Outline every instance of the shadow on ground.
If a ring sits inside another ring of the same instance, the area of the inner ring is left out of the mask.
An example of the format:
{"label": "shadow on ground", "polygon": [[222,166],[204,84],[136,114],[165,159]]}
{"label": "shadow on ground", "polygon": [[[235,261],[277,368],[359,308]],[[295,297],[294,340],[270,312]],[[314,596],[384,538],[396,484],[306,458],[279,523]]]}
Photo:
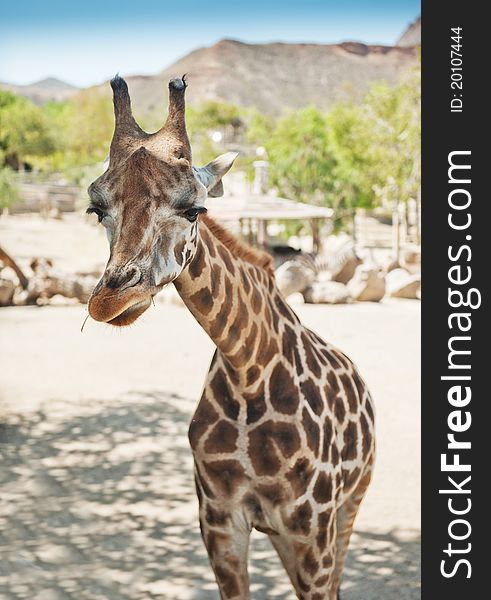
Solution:
{"label": "shadow on ground", "polygon": [[[82,406],[54,400],[38,413],[27,416],[3,415],[0,427],[0,598],[7,600],[22,599],[51,600],[129,600],[158,598],[166,600],[216,600],[218,596],[199,532],[192,472],[192,460],[187,438],[187,428],[194,404],[188,400],[160,392],[149,394],[133,394],[113,402],[84,402]],[[383,535],[367,532],[356,532],[346,570],[343,600],[413,600],[419,597],[419,538],[410,532],[395,532]],[[251,552],[251,590],[253,599],[294,598],[285,574],[266,537],[254,536]]]}

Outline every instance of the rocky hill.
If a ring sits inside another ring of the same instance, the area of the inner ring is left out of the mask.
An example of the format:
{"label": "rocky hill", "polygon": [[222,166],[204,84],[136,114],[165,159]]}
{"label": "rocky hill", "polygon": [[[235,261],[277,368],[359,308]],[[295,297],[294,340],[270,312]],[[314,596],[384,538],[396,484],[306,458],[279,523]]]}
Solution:
{"label": "rocky hill", "polygon": [[[337,44],[299,44],[283,43],[251,44],[225,38],[211,46],[194,50],[155,76],[127,76],[136,116],[160,114],[166,103],[166,86],[169,78],[187,74],[189,83],[188,102],[196,106],[209,99],[255,108],[266,113],[277,114],[286,109],[293,109],[312,104],[326,110],[336,102],[348,99],[358,101],[373,81],[384,80],[392,84],[396,82],[401,72],[414,62],[421,39],[419,19],[411,24],[395,46],[367,45],[356,41]],[[52,77],[30,85],[22,86],[0,84],[2,88],[12,90],[40,104],[49,100],[65,100],[78,89]],[[106,82],[100,87],[103,93],[111,93]]]}
{"label": "rocky hill", "polygon": [[421,45],[421,17],[419,17],[413,22],[409,26],[399,39],[397,43],[398,46],[402,47],[417,46]]}
{"label": "rocky hill", "polygon": [[37,104],[42,104],[51,100],[58,101],[62,101],[67,99],[76,92],[78,88],[56,78],[50,77],[28,85],[17,85],[5,83],[0,83],[0,88],[11,91],[27,98]]}
{"label": "rocky hill", "polygon": [[197,49],[176,62],[156,76],[143,76],[127,77],[136,111],[141,114],[156,110],[163,105],[165,85],[169,78],[187,73],[189,82],[188,99],[190,104],[197,105],[209,99],[227,102],[247,107],[255,107],[261,111],[276,114],[286,108],[296,108],[311,104],[326,110],[335,102],[346,99],[359,100],[372,82],[379,80],[395,83],[400,73],[415,60],[415,49],[411,47],[378,46],[352,42],[333,45],[272,43],[268,44],[251,44],[225,39],[210,47]]}

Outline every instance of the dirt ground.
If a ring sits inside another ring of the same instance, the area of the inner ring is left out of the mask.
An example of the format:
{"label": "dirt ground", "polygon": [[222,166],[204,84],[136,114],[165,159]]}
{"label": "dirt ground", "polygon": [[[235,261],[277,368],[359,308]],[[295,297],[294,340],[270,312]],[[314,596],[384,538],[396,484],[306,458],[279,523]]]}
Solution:
{"label": "dirt ground", "polygon": [[[121,331],[88,320],[83,333],[79,331],[87,310],[82,305],[66,307],[21,307],[0,309],[0,599],[72,600],[118,599],[208,600],[219,598],[200,537],[187,430],[212,353],[212,344],[184,307],[169,305],[154,306],[133,326]],[[420,305],[416,300],[334,306],[296,306],[303,321],[354,359],[372,390],[377,409],[378,456],[374,480],[356,522],[343,583],[343,600],[415,600],[420,598],[420,472],[419,333]],[[294,599],[286,576],[266,536],[254,534],[251,550],[251,588],[253,600]],[[85,268],[105,243],[99,232],[90,227],[92,246],[87,251],[86,225],[71,230],[71,238],[62,223],[48,226],[45,244],[36,244],[39,254],[60,255],[60,260]],[[40,240],[39,231],[25,220],[22,227],[0,224],[2,241],[10,251],[30,256],[25,244]],[[72,243],[70,261],[61,242]],[[66,239],[52,238],[62,228]]]}

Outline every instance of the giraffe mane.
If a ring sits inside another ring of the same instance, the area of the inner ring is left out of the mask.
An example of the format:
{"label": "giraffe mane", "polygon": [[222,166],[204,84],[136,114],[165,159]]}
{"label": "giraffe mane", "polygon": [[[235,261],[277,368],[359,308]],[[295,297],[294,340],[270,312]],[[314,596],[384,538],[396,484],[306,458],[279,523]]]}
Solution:
{"label": "giraffe mane", "polygon": [[242,259],[252,264],[260,267],[267,271],[270,275],[274,275],[273,261],[272,257],[267,252],[256,249],[237,238],[224,228],[208,215],[204,214],[200,217],[204,222],[212,234],[228,248],[234,256]]}

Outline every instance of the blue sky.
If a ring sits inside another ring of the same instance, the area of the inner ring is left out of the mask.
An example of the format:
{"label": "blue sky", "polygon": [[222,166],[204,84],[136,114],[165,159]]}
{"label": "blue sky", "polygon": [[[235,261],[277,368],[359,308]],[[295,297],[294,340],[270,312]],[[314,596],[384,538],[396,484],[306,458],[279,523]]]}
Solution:
{"label": "blue sky", "polygon": [[420,12],[420,0],[261,0],[200,0],[145,0],[141,2],[134,0],[25,0],[21,2],[0,3],[0,81],[24,84],[52,75],[76,85],[83,86],[100,83],[118,72],[122,74],[154,74],[195,48],[210,45],[224,37],[253,42],[267,42],[272,41],[334,43],[347,40],[356,40],[371,43],[393,44],[405,28]]}

